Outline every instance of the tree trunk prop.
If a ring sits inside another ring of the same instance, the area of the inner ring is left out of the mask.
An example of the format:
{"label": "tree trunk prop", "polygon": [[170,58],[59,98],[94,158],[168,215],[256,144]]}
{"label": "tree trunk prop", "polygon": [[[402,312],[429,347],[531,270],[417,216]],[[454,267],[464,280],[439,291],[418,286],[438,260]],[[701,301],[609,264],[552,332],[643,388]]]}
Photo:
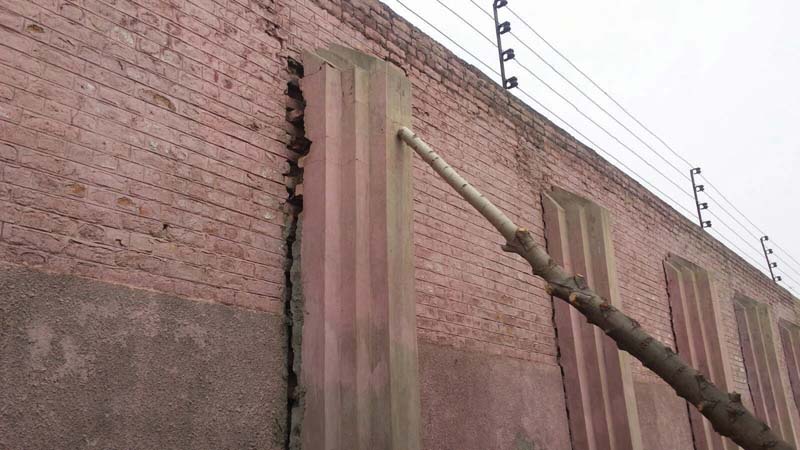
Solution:
{"label": "tree trunk prop", "polygon": [[518,226],[456,172],[436,153],[409,129],[404,127],[399,130],[399,137],[412,148],[452,187],[497,229],[508,243],[501,248],[505,251],[516,253],[525,259],[533,269],[533,274],[546,280],[548,294],[566,301],[587,318],[588,322],[600,328],[623,350],[631,354],[670,385],[678,395],[686,400],[696,408],[709,420],[716,432],[731,439],[745,450],[794,450],[793,446],[784,441],[763,422],[750,413],[743,405],[739,393],[726,393],[689,365],[671,349],[645,332],[638,323],[617,309],[587,286],[585,279],[581,275],[571,274],[554,262],[545,249],[535,243],[534,238],[527,229]]}

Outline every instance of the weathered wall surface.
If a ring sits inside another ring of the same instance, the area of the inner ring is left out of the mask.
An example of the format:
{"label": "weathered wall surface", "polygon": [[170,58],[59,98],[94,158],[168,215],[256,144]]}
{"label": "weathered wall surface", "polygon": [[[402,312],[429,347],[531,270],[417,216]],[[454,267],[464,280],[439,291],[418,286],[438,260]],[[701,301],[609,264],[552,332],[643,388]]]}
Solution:
{"label": "weathered wall surface", "polygon": [[70,276],[58,276],[21,268],[1,267],[0,272],[0,410],[0,449],[104,448],[155,449],[283,448],[286,398],[284,344],[280,318],[265,313],[209,303],[186,301],[178,298]]}
{"label": "weathered wall surface", "polygon": [[[230,335],[231,323],[205,324],[226,339],[218,343],[231,351],[280,334],[285,282],[283,236],[286,162],[290,137],[285,116],[288,57],[299,60],[302,52],[336,42],[391,60],[407,71],[414,88],[414,129],[482,191],[545,242],[540,194],[555,185],[588,199],[609,210],[622,307],[659,339],[674,345],[663,260],[673,253],[710,272],[735,388],[749,398],[732,301],[736,292],[771,306],[774,318],[797,323],[797,310],[789,294],[602,159],[374,0],[5,0],[0,3],[0,259],[13,264],[175,295],[146,300],[156,308],[166,301],[210,321],[198,308],[218,308],[234,315],[260,314],[264,338],[250,339],[250,334]],[[546,428],[537,423],[541,409],[563,415],[551,301],[521,261],[499,250],[500,237],[420,161],[415,159],[414,214],[418,334],[422,346],[421,369],[423,416],[430,423],[422,438],[429,448],[458,448],[473,427],[482,425],[478,404],[454,405],[455,392],[491,392],[491,398],[509,398],[507,417],[526,417],[526,421],[495,425],[503,432],[480,436],[484,448],[564,448],[570,437],[564,421]],[[633,368],[646,448],[692,448],[684,402],[664,403],[670,390],[637,364]],[[17,297],[3,297],[3,303],[14,301],[16,317],[41,317],[52,330],[62,330],[59,321],[36,312],[58,300],[53,293],[20,302]],[[283,348],[264,344],[262,353],[250,353],[242,370],[268,369],[255,358],[283,361]],[[139,342],[150,354],[177,357],[182,350],[143,336]],[[247,403],[238,417],[258,423],[266,412]],[[112,335],[124,325],[111,318],[95,319],[108,328],[84,331]],[[66,322],[77,323],[81,308],[59,304]],[[247,388],[257,392],[273,381],[275,367]],[[66,409],[72,404],[67,391],[55,391],[49,399]],[[105,407],[113,402],[86,394],[86,407]],[[121,311],[136,311],[133,293],[118,302]],[[461,355],[472,368],[469,377],[459,378]],[[46,363],[57,370],[60,354],[53,349]],[[28,390],[25,378],[17,377],[13,390]],[[17,406],[5,414],[26,414],[34,408]],[[87,430],[87,438],[106,439],[107,434]],[[269,411],[278,397],[258,403]],[[104,306],[109,297],[102,296],[88,304]],[[175,339],[171,328],[162,331],[164,340]],[[225,412],[235,411],[240,405],[224,403]],[[509,368],[499,376],[486,367]],[[142,364],[154,371],[155,360],[145,359]],[[186,361],[186,370],[201,370],[194,362]],[[779,359],[783,379],[786,371],[781,350]],[[217,384],[228,374],[213,372]],[[659,405],[659,417],[652,417],[652,405]]]}
{"label": "weathered wall surface", "polygon": [[560,372],[557,367],[532,365],[522,360],[439,346],[432,344],[422,344],[419,357],[422,375],[420,386],[422,397],[423,449],[483,450],[492,448],[522,450],[534,449],[567,450],[571,449],[567,425],[567,418]]}
{"label": "weathered wall surface", "polygon": [[687,421],[687,403],[676,396],[673,389],[662,382],[642,381],[635,384],[642,439],[644,449],[679,449],[696,450],[689,423]]}

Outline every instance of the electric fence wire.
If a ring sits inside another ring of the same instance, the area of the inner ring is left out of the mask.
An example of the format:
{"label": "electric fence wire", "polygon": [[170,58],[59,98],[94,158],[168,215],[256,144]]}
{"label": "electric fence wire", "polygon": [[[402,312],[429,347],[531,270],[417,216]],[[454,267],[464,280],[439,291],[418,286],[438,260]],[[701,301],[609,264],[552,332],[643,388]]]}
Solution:
{"label": "electric fence wire", "polygon": [[749,250],[752,250],[756,255],[763,256],[762,249],[757,246],[750,241],[746,239],[733,228],[726,222],[721,219],[719,215],[711,210],[707,210],[710,216],[715,219],[715,223],[720,224],[744,242]]}
{"label": "electric fence wire", "polygon": [[[693,199],[693,195],[687,191],[685,187],[679,184],[660,170],[649,161],[640,155],[615,135],[608,130],[578,107],[575,103],[562,94],[550,84],[539,76],[526,65],[515,59],[513,61],[562,100],[568,104],[584,118],[597,127],[641,161],[662,176],[682,193]],[[582,91],[547,62],[532,49],[510,32],[517,40],[532,51],[543,61],[565,80],[569,83],[613,119],[646,145],[649,145],[642,140],[623,124],[599,105],[598,105]],[[497,44],[463,17],[449,7],[440,0],[435,0],[438,4],[442,6],[471,28],[483,38],[496,48]],[[486,15],[493,20],[493,16],[489,14],[476,3],[472,0],[472,4],[479,8]],[[670,162],[659,155],[665,161],[671,165]]]}
{"label": "electric fence wire", "polygon": [[[624,113],[651,136],[654,138],[675,156],[686,164],[690,168],[695,166],[678,152],[662,138],[643,123],[608,92],[597,83],[586,73],[582,70],[560,51],[509,6],[509,12],[517,19],[549,48],[580,74],[613,103]],[[755,229],[763,235],[767,234],[751,220],[728,199],[708,178],[704,176],[705,182],[732,208],[740,215]],[[780,250],[790,259],[800,267],[800,262],[792,256],[789,252],[773,241],[773,245]],[[747,227],[743,225],[730,213],[724,207],[720,207],[743,228],[749,231]],[[486,13],[483,9],[472,0],[469,0],[476,6]],[[753,237],[757,239],[761,237],[750,232]],[[527,47],[525,43],[520,40],[521,43]],[[710,194],[708,198],[713,198]],[[718,201],[717,204],[722,205]]]}
{"label": "electric fence wire", "polygon": [[[648,127],[603,88],[598,83],[560,51],[509,6],[508,9],[511,15],[517,19],[549,48],[588,81],[626,115],[682,162],[690,169],[695,166],[678,152],[662,138]],[[755,229],[762,235],[767,234],[728,199],[720,189],[716,187],[712,181],[703,175],[706,184]],[[512,36],[564,79],[585,97],[590,98],[587,94],[567,79],[537,52],[512,32]],[[800,273],[795,267],[783,260],[784,256],[800,267],[800,262],[786,250],[773,240],[772,245],[781,252],[776,257],[800,277]],[[716,200],[715,204],[755,239],[761,238],[740,222],[721,202]],[[490,14],[473,0],[469,1],[485,14]],[[612,116],[606,109],[599,106],[594,100],[589,100],[609,116]],[[646,146],[652,150],[663,160],[664,158],[648,145]],[[685,175],[671,163],[667,162],[670,166]],[[707,191],[706,194],[710,199],[715,200]],[[628,128],[623,126],[628,131],[633,134]],[[637,135],[637,140],[641,140]]]}
{"label": "electric fence wire", "polygon": [[[752,232],[750,228],[741,223],[734,215],[724,208],[719,208],[723,211],[737,223],[741,227],[747,231],[754,239],[760,239],[760,237],[767,234],[756,225],[746,216],[716,188],[704,177],[704,179],[714,191],[745,219],[745,220],[762,235],[760,236]],[[782,263],[781,268],[781,272],[786,276],[786,271],[782,268],[787,267],[798,276],[800,276],[800,270],[797,269],[792,265],[782,258],[786,257],[793,261],[796,265],[800,266],[800,262],[795,259],[790,253],[781,247],[778,243],[771,239],[770,241],[772,245],[782,253],[772,254]],[[707,193],[710,199],[714,200],[714,197]]]}
{"label": "electric fence wire", "polygon": [[[693,216],[694,212],[687,208],[643,177],[623,162],[607,151],[574,127],[560,116],[544,105],[531,95],[524,90],[518,88],[519,92],[525,96],[541,109],[564,124],[564,126],[582,138],[597,150],[637,177],[639,181],[648,186],[663,197],[672,201],[674,207],[680,208],[687,213],[689,217]],[[447,34],[410,8],[401,0],[395,1],[402,6],[412,14],[476,61],[496,76],[500,76],[499,72],[491,66],[484,62],[473,53],[465,48]]]}
{"label": "electric fence wire", "polygon": [[[658,141],[689,168],[695,167],[690,162],[674,149],[662,138],[645,125],[627,109],[561,52],[539,33],[524,19],[509,7],[509,12],[551,49],[615,104],[621,110],[638,125]],[[636,133],[626,126],[610,112],[599,104],[583,90],[569,79],[522,39],[512,31],[508,33],[584,97],[619,125],[682,176],[689,179],[688,175],[663,156]],[[712,189],[732,208],[764,236],[766,234],[732,203],[707,177],[702,176],[706,183]],[[754,233],[710,193],[705,192],[709,199],[715,201],[715,205],[755,239],[761,238]],[[800,277],[800,272],[793,265],[788,263],[783,258],[784,254],[796,264],[800,264],[790,253],[781,247],[773,240],[773,246],[781,250],[782,254],[775,254],[775,258],[781,260],[782,264]],[[723,221],[718,220],[740,239],[757,252],[761,252],[751,241],[743,237]],[[484,14],[493,20],[493,16],[473,0],[469,1]],[[532,72],[528,67],[516,61],[527,72]],[[789,278],[794,280],[784,269],[780,271]],[[541,78],[531,73],[537,79],[541,81]],[[755,267],[761,267],[761,263],[757,263]],[[470,24],[473,29],[478,30]],[[441,4],[440,0],[435,0]],[[451,8],[446,8],[452,12]],[[481,33],[482,37],[487,37]]]}
{"label": "electric fence wire", "polygon": [[713,234],[716,238],[724,241],[733,248],[738,251],[739,256],[746,260],[755,267],[757,267],[762,264],[759,260],[745,252],[737,245],[727,237],[716,229]]}
{"label": "electric fence wire", "polygon": [[[679,153],[673,149],[663,140],[640,121],[603,88],[599,85],[587,74],[576,65],[565,55],[561,52],[531,26],[525,19],[520,16],[509,6],[509,11],[515,18],[519,20],[535,35],[546,45],[586,79],[597,89],[601,92],[638,125],[646,131],[668,149],[672,152],[672,154],[684,162],[689,168],[694,166]],[[475,4],[473,0],[471,0]]]}
{"label": "electric fence wire", "polygon": [[[645,184],[649,186],[687,213],[691,217],[694,213],[648,181],[642,176],[601,147],[521,88],[516,88],[525,96],[572,131],[641,180]],[[512,32],[513,37],[592,103],[663,160],[672,168],[688,179],[689,177],[610,113],[547,61],[537,52]],[[635,117],[565,56],[547,41],[521,17],[509,8],[510,12],[547,45],[587,79],[633,120],[666,147],[690,168],[692,164],[685,159]],[[661,171],[656,168],[628,146],[577,107],[574,103],[566,98],[522,63],[514,61],[522,68],[572,107],[580,114],[677,187],[682,192],[692,197],[688,192]],[[403,7],[495,75],[499,77],[500,73],[430,22],[400,0],[395,0]],[[496,48],[497,44],[462,16],[440,0],[434,0]],[[763,265],[750,254],[734,243],[731,239],[715,230],[715,235],[733,247],[756,268]],[[704,177],[707,183],[753,226],[758,228],[743,214],[715,187]],[[716,217],[724,226],[744,242],[750,243],[725,222]],[[738,224],[752,235],[754,234],[726,209],[720,208]],[[492,20],[492,16],[473,0],[469,1]],[[797,283],[793,278],[782,271],[788,278]],[[750,249],[761,252],[750,244]]]}
{"label": "electric fence wire", "polygon": [[[688,180],[690,179],[685,170],[678,168],[673,162],[666,158],[636,133],[623,123],[615,116],[555,67],[538,52],[519,37],[512,30],[508,33],[513,37],[523,46],[536,56],[542,62],[579,93],[601,111],[662,160]],[[475,0],[468,0],[483,13],[493,20],[493,16],[482,8]],[[531,72],[531,70],[517,61],[526,71]],[[541,81],[539,77],[532,73],[532,75]],[[441,0],[435,0],[441,4]],[[691,164],[686,163],[692,168]]]}
{"label": "electric fence wire", "polygon": [[[582,133],[574,128],[571,124],[563,119],[548,108],[543,105],[535,98],[522,89],[518,88],[520,92],[548,113],[555,117],[569,128],[588,142],[594,147],[602,151],[616,162],[638,177],[645,183],[670,200],[685,211],[691,216],[693,212],[659,189],[647,181],[642,176],[620,161]],[[492,67],[488,65],[471,52],[466,49],[448,35],[412,10],[400,0],[397,0],[401,5],[449,41],[455,45],[495,75],[500,75],[500,73]],[[496,43],[484,35],[478,30],[468,21],[438,0],[435,1],[440,4],[488,41],[492,46],[496,47]],[[720,238],[739,251],[742,256],[747,258],[749,263],[753,263],[753,257],[743,250],[724,235],[719,234]],[[663,173],[659,172],[663,176],[667,177]]]}
{"label": "electric fence wire", "polygon": [[[758,256],[759,260],[763,255],[763,250],[754,244],[751,243],[751,241],[746,239],[724,221],[713,211],[709,210],[710,215],[715,218],[717,223],[720,223],[731,232],[741,239],[742,241],[746,242],[749,249],[754,251]],[[779,266],[781,274],[799,285],[800,283],[784,270],[783,267],[788,267],[794,271],[796,270],[790,265],[785,264],[780,266]],[[755,239],[760,239],[758,237],[748,230]],[[731,217],[735,220],[735,217]],[[772,256],[775,256],[774,252]],[[761,266],[761,263],[757,264]]]}
{"label": "electric fence wire", "polygon": [[[750,240],[746,239],[733,230],[729,225],[718,216],[715,212],[717,208],[713,210],[707,210],[710,215],[717,219],[715,223],[720,223],[737,235],[742,241],[747,242],[748,246],[763,256],[762,250],[752,243],[756,240],[760,240],[760,236],[754,233],[751,229],[746,226],[733,214],[723,207],[717,209],[722,211],[737,224],[750,235],[754,239]],[[773,253],[773,258],[777,260],[781,263],[778,268],[781,275],[800,285],[800,283],[787,272],[786,268],[800,278],[800,270],[796,269],[793,265],[787,262],[783,257],[785,255],[791,258],[791,255],[786,252],[781,248],[775,242],[771,240],[772,246],[781,250],[784,253]],[[716,197],[706,192],[709,199],[716,202]],[[710,185],[707,179],[704,176],[704,180]],[[740,212],[741,215],[746,219],[748,218]],[[759,228],[751,223],[752,227]]]}

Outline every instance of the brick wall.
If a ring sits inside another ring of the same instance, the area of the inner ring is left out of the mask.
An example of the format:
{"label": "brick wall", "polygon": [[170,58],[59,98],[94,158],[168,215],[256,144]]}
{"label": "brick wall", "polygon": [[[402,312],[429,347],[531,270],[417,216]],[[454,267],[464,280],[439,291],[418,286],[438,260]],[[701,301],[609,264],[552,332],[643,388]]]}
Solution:
{"label": "brick wall", "polygon": [[196,5],[184,2],[14,1],[2,2],[0,81],[2,100],[2,251],[4,260],[186,296],[280,312],[283,278],[282,203],[286,196],[282,175],[286,141],[283,123],[284,62],[276,55],[280,40],[266,32],[250,32],[264,23],[248,23],[241,9],[218,11],[213,1]]}
{"label": "brick wall", "polygon": [[[596,202],[609,211],[623,308],[659,339],[674,346],[663,261],[668,254],[676,254],[711,272],[736,390],[748,394],[732,303],[735,291],[772,306],[776,318],[797,322],[794,299],[754,268],[551,122],[510,96],[476,70],[374,0],[4,0],[0,5],[0,261],[279,314],[283,311],[285,189],[290,125],[285,120],[288,57],[299,59],[300,52],[336,42],[391,60],[407,71],[414,88],[414,129],[479,189],[544,242],[540,194],[555,185]],[[414,215],[418,328],[419,342],[558,369],[551,301],[521,260],[500,251],[501,238],[419,160],[415,159]],[[635,364],[635,377],[642,382],[658,384],[650,372]],[[423,398],[423,408],[434,408],[432,400]]]}

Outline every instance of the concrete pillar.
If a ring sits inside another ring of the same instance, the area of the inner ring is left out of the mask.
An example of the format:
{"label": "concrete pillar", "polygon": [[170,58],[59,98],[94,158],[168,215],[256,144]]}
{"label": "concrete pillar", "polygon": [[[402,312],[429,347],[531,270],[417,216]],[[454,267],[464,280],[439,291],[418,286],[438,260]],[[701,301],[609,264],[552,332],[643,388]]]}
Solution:
{"label": "concrete pillar", "polygon": [[[726,348],[719,333],[721,318],[715,304],[712,292],[710,276],[707,271],[684,259],[671,254],[664,262],[673,326],[675,333],[677,352],[686,360],[722,389],[730,390],[732,385],[729,369],[727,363]],[[732,450],[739,448],[728,439],[724,439],[714,431],[709,421],[702,416],[694,407],[688,407],[696,450]]]}
{"label": "concrete pillar", "polygon": [[756,416],[766,421],[769,426],[792,445],[797,441],[787,401],[787,394],[780,371],[773,328],[773,319],[768,305],[757,302],[738,293],[734,299],[734,309],[738,326],[743,358]]}
{"label": "concrete pillar", "polygon": [[[613,341],[587,322],[582,316],[565,302],[555,301],[554,306],[561,365],[563,369],[565,389],[573,448],[592,450],[642,450],[642,440],[628,354],[619,351]],[[551,192],[543,194],[543,203],[547,248],[554,260],[572,272],[585,275],[589,285],[616,307],[622,309],[617,286],[613,248],[610,233],[610,222],[607,211],[590,201],[555,187]]]}
{"label": "concrete pillar", "polygon": [[301,388],[305,389],[305,408],[301,439],[305,450],[362,449],[419,450],[420,418],[412,239],[412,153],[396,136],[398,128],[411,124],[411,91],[409,82],[400,69],[382,60],[338,46],[304,55],[305,76],[301,82],[307,104],[305,114],[307,136],[312,143],[304,164],[304,205],[302,254],[302,284],[306,308],[303,328]]}
{"label": "concrete pillar", "polygon": [[796,406],[800,411],[800,327],[792,323],[785,320],[781,320],[779,326],[786,364],[789,375],[790,385]]}

